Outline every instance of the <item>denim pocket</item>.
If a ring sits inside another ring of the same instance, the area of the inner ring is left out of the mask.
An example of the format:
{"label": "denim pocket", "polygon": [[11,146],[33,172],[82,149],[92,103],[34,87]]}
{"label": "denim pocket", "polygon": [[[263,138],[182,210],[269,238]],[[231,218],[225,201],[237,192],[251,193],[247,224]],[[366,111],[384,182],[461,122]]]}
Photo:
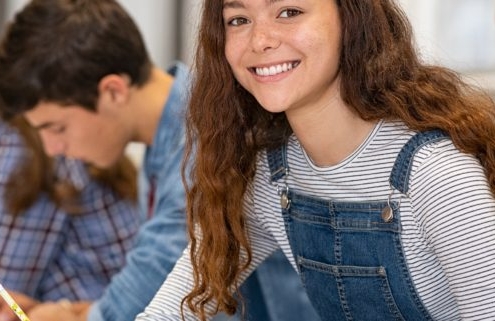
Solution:
{"label": "denim pocket", "polygon": [[[390,288],[385,267],[338,266],[323,263],[299,257],[297,259],[303,283],[313,304],[318,307],[323,320],[350,320],[369,321],[373,320],[380,321],[404,321],[405,319],[400,312]],[[337,311],[340,311],[341,315],[336,315]]]}

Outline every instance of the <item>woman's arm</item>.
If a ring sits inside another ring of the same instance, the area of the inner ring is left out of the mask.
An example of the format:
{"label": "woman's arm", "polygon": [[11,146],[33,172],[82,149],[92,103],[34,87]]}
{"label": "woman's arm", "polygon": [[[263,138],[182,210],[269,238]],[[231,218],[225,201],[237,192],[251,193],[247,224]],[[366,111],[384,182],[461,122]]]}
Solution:
{"label": "woman's arm", "polygon": [[432,247],[448,279],[449,287],[455,298],[462,320],[495,319],[495,275],[493,268],[495,264],[495,201],[488,185],[484,170],[476,158],[459,152],[446,141],[424,158],[411,180],[411,192],[413,208],[419,227],[423,229],[428,242]]}

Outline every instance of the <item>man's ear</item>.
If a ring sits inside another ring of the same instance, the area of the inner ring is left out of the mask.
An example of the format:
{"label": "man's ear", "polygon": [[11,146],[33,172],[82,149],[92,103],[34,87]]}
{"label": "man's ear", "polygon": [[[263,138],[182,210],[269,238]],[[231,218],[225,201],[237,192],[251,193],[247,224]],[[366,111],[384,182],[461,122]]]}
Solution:
{"label": "man's ear", "polygon": [[123,104],[128,100],[130,92],[130,81],[128,77],[124,75],[110,74],[105,76],[99,81],[98,86],[98,105],[101,106],[111,105],[115,104],[119,105]]}

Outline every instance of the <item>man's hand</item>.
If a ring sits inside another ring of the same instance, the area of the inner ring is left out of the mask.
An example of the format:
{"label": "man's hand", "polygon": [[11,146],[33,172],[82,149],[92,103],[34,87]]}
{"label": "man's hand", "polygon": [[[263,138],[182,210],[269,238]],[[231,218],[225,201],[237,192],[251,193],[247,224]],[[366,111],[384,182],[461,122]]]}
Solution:
{"label": "man's hand", "polygon": [[[18,292],[8,290],[8,292],[19,306],[26,314],[40,302],[28,296]],[[0,297],[0,321],[18,321],[18,318],[7,303],[2,299]]]}
{"label": "man's hand", "polygon": [[82,301],[73,303],[65,300],[55,302],[48,302],[39,304],[35,307],[29,311],[28,315],[31,321],[86,321],[89,309],[91,302]]}

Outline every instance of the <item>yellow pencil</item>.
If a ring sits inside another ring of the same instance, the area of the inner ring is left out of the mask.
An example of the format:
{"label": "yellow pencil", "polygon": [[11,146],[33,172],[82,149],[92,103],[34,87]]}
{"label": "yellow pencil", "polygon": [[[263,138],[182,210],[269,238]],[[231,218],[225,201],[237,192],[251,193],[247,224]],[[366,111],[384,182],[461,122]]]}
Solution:
{"label": "yellow pencil", "polygon": [[1,284],[0,285],[0,294],[2,297],[7,303],[11,309],[18,317],[21,321],[30,321],[26,314],[24,312],[14,300]]}

